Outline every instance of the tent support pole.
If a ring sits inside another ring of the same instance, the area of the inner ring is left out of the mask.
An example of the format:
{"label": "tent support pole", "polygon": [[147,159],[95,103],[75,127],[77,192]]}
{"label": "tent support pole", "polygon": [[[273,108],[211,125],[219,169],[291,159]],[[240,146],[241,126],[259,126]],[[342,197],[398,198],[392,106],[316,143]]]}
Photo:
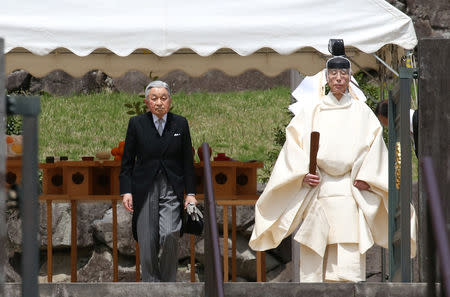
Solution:
{"label": "tent support pole", "polygon": [[347,58],[353,63],[351,64],[355,64],[359,69],[361,71],[370,77],[370,78],[374,80],[378,81],[380,80],[372,75],[361,66],[353,59],[352,58],[347,56]]}
{"label": "tent support pole", "polygon": [[396,71],[382,59],[379,57],[374,53],[371,55],[373,56],[382,64],[388,69],[395,75],[398,77],[399,77],[399,73]]}

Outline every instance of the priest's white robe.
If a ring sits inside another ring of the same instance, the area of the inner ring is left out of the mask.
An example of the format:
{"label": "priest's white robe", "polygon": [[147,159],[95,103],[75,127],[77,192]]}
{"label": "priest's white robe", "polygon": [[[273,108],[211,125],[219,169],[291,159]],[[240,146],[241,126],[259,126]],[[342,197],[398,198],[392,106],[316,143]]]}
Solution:
{"label": "priest's white robe", "polygon": [[[331,93],[302,105],[286,129],[286,141],[279,155],[266,188],[255,205],[255,224],[249,244],[252,249],[259,251],[275,248],[302,223],[294,238],[300,245],[308,248],[313,256],[323,259],[328,247],[334,245],[345,254],[343,247],[349,243],[357,245],[353,250],[363,256],[374,243],[386,248],[388,243],[388,154],[383,138],[382,127],[371,109],[363,102],[354,99],[347,93],[338,101]],[[309,169],[310,134],[313,130],[320,132],[319,148],[317,158],[318,172],[322,182],[316,187],[311,187],[302,182]],[[357,281],[365,279],[365,270],[361,279],[359,271],[342,271],[342,275],[337,280]],[[411,255],[415,256],[416,221],[415,214],[412,208],[411,243]],[[352,185],[355,180],[362,180],[370,185],[370,190],[360,190]],[[341,263],[348,270],[361,270],[360,266]]]}

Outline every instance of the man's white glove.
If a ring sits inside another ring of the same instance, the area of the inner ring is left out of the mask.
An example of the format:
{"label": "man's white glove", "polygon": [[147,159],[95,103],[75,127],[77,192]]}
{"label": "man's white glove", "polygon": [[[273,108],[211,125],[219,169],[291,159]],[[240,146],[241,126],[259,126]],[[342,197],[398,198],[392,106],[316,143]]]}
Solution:
{"label": "man's white glove", "polygon": [[199,221],[201,217],[202,219],[203,217],[203,215],[200,210],[196,207],[195,203],[190,202],[190,203],[187,204],[186,209],[187,214],[190,215],[192,220],[195,221]]}

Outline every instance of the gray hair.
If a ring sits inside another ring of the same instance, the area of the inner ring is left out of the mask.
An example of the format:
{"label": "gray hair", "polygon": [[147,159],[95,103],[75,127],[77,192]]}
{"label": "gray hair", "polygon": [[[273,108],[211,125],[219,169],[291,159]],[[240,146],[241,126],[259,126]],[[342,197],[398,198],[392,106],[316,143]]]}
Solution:
{"label": "gray hair", "polygon": [[169,86],[166,82],[158,80],[157,80],[150,82],[145,89],[145,98],[147,98],[151,88],[165,88],[168,92],[170,98],[171,96],[171,91]]}

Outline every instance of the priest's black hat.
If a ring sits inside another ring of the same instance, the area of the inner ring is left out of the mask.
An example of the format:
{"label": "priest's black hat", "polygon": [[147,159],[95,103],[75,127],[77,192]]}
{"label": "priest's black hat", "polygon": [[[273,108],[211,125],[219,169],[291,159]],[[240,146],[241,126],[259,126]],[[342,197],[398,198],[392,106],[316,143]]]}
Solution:
{"label": "priest's black hat", "polygon": [[345,48],[343,39],[330,39],[329,41],[328,48],[329,52],[333,55],[333,57],[327,61],[326,68],[329,69],[350,69],[351,65],[349,60],[345,57]]}
{"label": "priest's black hat", "polygon": [[345,50],[344,43],[343,39],[330,39],[329,41],[328,48],[329,52],[334,56],[345,56]]}
{"label": "priest's black hat", "polygon": [[350,61],[346,58],[341,56],[337,56],[330,59],[327,62],[326,68],[329,69],[350,69]]}

